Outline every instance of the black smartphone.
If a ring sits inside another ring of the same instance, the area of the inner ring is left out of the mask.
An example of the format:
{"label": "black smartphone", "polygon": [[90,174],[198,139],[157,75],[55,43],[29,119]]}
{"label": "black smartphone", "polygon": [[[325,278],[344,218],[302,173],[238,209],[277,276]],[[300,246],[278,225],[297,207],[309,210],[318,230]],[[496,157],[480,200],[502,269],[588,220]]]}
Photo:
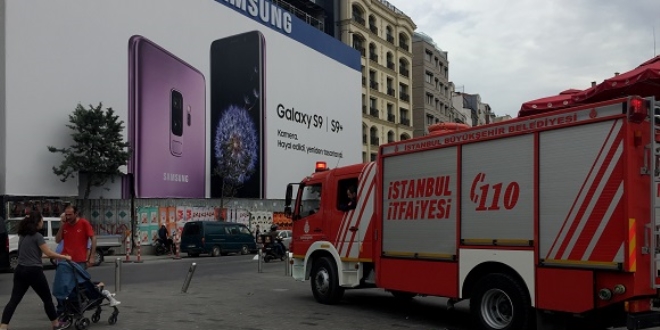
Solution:
{"label": "black smartphone", "polygon": [[210,143],[211,197],[265,198],[265,145],[264,141],[265,131],[265,72],[265,43],[263,34],[258,31],[251,31],[213,41],[210,49],[211,129]]}

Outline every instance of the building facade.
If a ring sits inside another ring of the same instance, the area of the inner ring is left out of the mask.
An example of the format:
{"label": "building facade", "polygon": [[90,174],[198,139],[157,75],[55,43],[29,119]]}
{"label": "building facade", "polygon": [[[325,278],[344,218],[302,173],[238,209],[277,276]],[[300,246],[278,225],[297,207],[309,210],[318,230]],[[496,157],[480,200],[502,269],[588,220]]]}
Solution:
{"label": "building facade", "polygon": [[411,18],[384,0],[350,0],[340,2],[339,22],[340,40],[358,50],[362,55],[362,129],[363,161],[367,162],[376,158],[379,144],[409,139],[413,136],[412,99],[412,64],[413,60],[412,45],[413,32],[416,27]]}
{"label": "building facade", "polygon": [[432,38],[423,33],[416,32],[413,36],[412,48],[413,52],[412,78],[413,84],[413,118],[414,138],[428,134],[428,126],[436,123],[447,122],[463,122],[462,117],[452,106],[449,78],[449,68],[448,53],[439,48]]}

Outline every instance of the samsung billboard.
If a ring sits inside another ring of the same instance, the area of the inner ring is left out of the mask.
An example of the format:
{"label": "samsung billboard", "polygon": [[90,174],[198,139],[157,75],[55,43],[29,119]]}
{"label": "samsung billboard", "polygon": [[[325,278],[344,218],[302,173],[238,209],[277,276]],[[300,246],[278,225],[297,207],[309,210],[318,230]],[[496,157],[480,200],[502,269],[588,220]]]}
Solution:
{"label": "samsung billboard", "polygon": [[134,151],[125,172],[132,174],[134,192],[140,198],[219,198],[224,185],[239,187],[235,197],[282,199],[286,185],[313,171],[315,161],[324,160],[333,165],[361,162],[360,57],[358,52],[266,0],[147,0],[135,1],[69,0],[3,0],[2,5],[2,95],[0,132],[4,138],[0,145],[0,194],[21,196],[78,196],[78,181],[62,183],[51,169],[62,162],[61,155],[48,152],[46,145],[66,147],[72,144],[67,119],[77,104],[99,104],[113,108],[126,125],[125,136]]}

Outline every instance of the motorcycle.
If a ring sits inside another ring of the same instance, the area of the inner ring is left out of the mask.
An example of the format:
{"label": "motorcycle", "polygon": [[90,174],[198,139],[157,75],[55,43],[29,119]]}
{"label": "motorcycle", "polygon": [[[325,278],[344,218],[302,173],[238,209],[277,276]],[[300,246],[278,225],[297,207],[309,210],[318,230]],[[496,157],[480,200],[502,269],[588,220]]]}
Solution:
{"label": "motorcycle", "polygon": [[276,241],[272,241],[270,235],[260,235],[258,239],[257,238],[257,243],[262,244],[262,254],[264,262],[268,263],[272,260],[277,259],[284,261],[285,255],[280,242]]}
{"label": "motorcycle", "polygon": [[158,239],[155,244],[155,248],[156,248],[155,254],[156,256],[165,255],[169,253],[175,254],[176,252],[176,248],[172,242],[170,242],[171,250],[171,251],[167,249],[166,244],[162,240]]}

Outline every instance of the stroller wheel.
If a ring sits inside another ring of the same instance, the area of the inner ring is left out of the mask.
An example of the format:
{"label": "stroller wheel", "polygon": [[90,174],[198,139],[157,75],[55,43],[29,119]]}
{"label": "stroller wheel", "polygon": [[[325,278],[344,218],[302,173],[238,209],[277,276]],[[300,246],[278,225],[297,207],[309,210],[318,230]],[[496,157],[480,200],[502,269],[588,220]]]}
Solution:
{"label": "stroller wheel", "polygon": [[108,322],[111,326],[112,325],[116,324],[117,320],[117,316],[113,314],[114,315],[112,315],[108,318]]}
{"label": "stroller wheel", "polygon": [[76,329],[81,330],[85,330],[89,327],[90,323],[90,320],[87,318],[83,318],[76,321],[75,324]]}
{"label": "stroller wheel", "polygon": [[94,313],[91,318],[91,320],[94,324],[95,323],[99,322],[100,318],[100,314]]}

